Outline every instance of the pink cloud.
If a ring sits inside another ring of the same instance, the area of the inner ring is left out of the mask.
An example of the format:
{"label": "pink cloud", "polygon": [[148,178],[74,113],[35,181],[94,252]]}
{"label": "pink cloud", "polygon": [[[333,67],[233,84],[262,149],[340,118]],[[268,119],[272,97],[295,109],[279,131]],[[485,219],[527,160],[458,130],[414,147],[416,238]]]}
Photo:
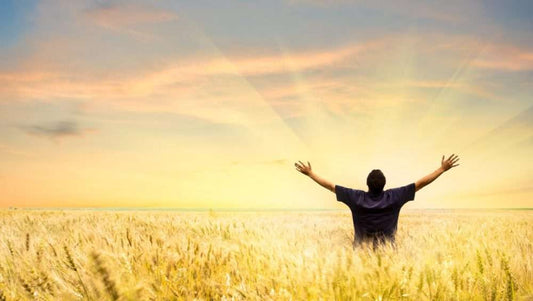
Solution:
{"label": "pink cloud", "polygon": [[107,6],[89,10],[85,12],[85,15],[96,24],[100,26],[112,29],[118,29],[125,28],[141,24],[165,22],[175,20],[178,18],[175,13],[164,10],[148,7],[130,4],[119,6],[120,5]]}
{"label": "pink cloud", "polygon": [[[425,96],[423,90],[446,88],[497,100],[487,87],[471,83],[451,81],[447,78],[418,79],[414,78],[383,78],[376,71],[378,65],[388,68],[389,63],[402,63],[392,60],[383,64],[383,58],[395,53],[395,48],[407,39],[418,41],[416,51],[420,57],[433,61],[432,68],[448,74],[461,64],[470,48],[481,49],[479,41],[465,37],[431,35],[418,37],[391,36],[359,44],[319,50],[295,51],[284,54],[256,55],[200,56],[179,60],[168,60],[155,66],[147,64],[134,72],[115,71],[104,76],[85,69],[76,71],[58,68],[48,68],[39,61],[27,62],[23,70],[0,73],[0,94],[4,100],[37,99],[51,101],[62,98],[88,100],[94,104],[103,103],[127,110],[150,111],[173,110],[204,118],[221,118],[217,107],[211,106],[212,101],[223,106],[228,119],[234,118],[233,111],[249,106],[250,110],[255,107],[250,99],[253,93],[289,116],[301,113],[302,104],[293,100],[303,99],[307,102],[322,102],[333,111],[341,113],[356,110],[368,110],[369,106],[380,107],[399,103],[420,101]],[[484,70],[492,59],[499,59],[500,65],[491,64],[492,69],[521,61],[521,68],[525,68],[533,55],[526,50],[494,44],[486,47],[486,51],[469,65],[473,68]],[[273,82],[265,79],[260,86],[252,86],[241,76],[252,77],[300,74],[300,84],[293,81]],[[394,92],[406,88],[412,88],[404,95]],[[337,70],[353,70],[340,76]],[[309,73],[313,69],[321,72]]]}
{"label": "pink cloud", "polygon": [[299,4],[308,4],[328,7],[346,5],[353,5],[387,12],[391,14],[419,19],[422,18],[435,20],[445,22],[452,22],[456,23],[465,21],[465,10],[468,11],[470,16],[474,15],[480,11],[481,5],[475,1],[445,1],[441,2],[437,1],[433,2],[401,0],[392,2],[379,0],[372,1],[354,0],[287,0],[287,2],[294,5]]}
{"label": "pink cloud", "polygon": [[125,5],[116,5],[100,7],[85,11],[84,14],[89,21],[98,26],[114,31],[114,32],[127,34],[139,40],[149,40],[153,38],[153,36],[145,30],[141,30],[140,27],[152,24],[177,20],[178,16],[173,12],[146,6],[129,4]]}
{"label": "pink cloud", "polygon": [[511,46],[499,45],[494,45],[481,57],[474,61],[474,65],[479,68],[507,71],[520,71],[533,70],[533,51],[528,49],[523,49]]}

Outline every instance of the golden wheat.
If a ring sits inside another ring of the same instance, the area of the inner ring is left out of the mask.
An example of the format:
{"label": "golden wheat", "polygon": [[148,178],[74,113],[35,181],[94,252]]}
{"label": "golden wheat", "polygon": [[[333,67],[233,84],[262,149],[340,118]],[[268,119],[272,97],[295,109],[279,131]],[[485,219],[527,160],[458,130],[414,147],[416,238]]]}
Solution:
{"label": "golden wheat", "polygon": [[349,212],[250,212],[106,211],[75,211],[2,210],[0,214],[1,235],[0,256],[0,300],[308,300],[509,300],[533,298],[533,211],[507,210],[435,210],[405,211],[400,218],[396,247],[387,245],[374,252],[370,246],[352,247],[353,230]]}

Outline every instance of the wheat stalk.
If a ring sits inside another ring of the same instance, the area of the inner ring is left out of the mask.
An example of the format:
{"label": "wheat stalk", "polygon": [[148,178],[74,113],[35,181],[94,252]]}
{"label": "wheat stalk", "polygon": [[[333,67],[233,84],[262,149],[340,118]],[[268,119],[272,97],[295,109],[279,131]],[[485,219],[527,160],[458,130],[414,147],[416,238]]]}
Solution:
{"label": "wheat stalk", "polygon": [[95,252],[91,252],[91,256],[95,263],[96,268],[98,273],[101,277],[104,285],[108,294],[110,295],[113,300],[118,300],[119,296],[119,295],[116,289],[115,283],[111,279],[108,271],[103,264],[99,254]]}
{"label": "wheat stalk", "polygon": [[63,247],[65,252],[67,267],[74,271],[76,273],[79,282],[82,287],[86,297],[90,299],[91,299],[86,286],[82,279],[78,269],[70,252],[67,246],[65,244]]}

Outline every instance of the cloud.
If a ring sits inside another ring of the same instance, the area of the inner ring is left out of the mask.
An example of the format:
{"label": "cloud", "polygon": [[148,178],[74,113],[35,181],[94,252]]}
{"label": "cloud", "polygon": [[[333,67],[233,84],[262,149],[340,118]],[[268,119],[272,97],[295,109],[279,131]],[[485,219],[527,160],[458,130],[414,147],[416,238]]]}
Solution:
{"label": "cloud", "polygon": [[533,49],[524,49],[512,46],[502,45],[492,45],[488,51],[473,62],[474,66],[483,69],[490,69],[504,71],[528,71],[533,70]]}
{"label": "cloud", "polygon": [[166,67],[162,69],[143,76],[142,83],[137,91],[149,90],[157,86],[171,84],[177,82],[191,80],[196,80],[207,77],[228,75],[259,76],[297,72],[301,72],[318,68],[325,68],[332,67],[336,64],[352,58],[359,52],[370,47],[374,43],[366,43],[362,45],[352,45],[330,49],[296,52],[292,54],[283,56],[279,55],[255,56],[233,56],[210,58],[198,58],[192,61],[171,63]]}
{"label": "cloud", "polygon": [[28,157],[32,157],[32,154],[26,151],[23,151],[19,150],[7,145],[0,144],[0,153],[1,153],[13,156]]}
{"label": "cloud", "polygon": [[398,0],[391,3],[391,1],[377,0],[373,1],[351,0],[287,0],[288,3],[294,5],[302,5],[302,4],[326,7],[351,6],[360,7],[387,12],[394,15],[419,19],[426,19],[444,22],[461,22],[465,20],[465,11],[468,11],[470,16],[476,14],[480,9],[480,4],[475,1],[471,1],[467,3],[463,1],[428,2],[422,1]]}
{"label": "cloud", "polygon": [[232,161],[230,165],[232,166],[243,165],[258,165],[277,166],[284,166],[288,164],[290,164],[289,163],[288,159],[284,158],[279,158],[281,159],[264,160],[258,161]]}
{"label": "cloud", "polygon": [[278,55],[247,57],[221,57],[209,58],[199,57],[182,61],[178,60],[165,64],[157,70],[138,70],[137,75],[121,74],[96,78],[88,74],[70,74],[70,71],[63,71],[26,70],[7,72],[0,72],[0,92],[29,97],[52,98],[60,97],[91,98],[97,96],[103,98],[114,98],[144,96],[150,94],[162,86],[171,85],[178,83],[183,84],[184,90],[188,90],[187,86],[191,84],[201,82],[203,78],[224,75],[233,75],[256,76],[295,72],[301,72],[312,69],[329,67],[350,57],[363,50],[367,45],[361,46],[350,46],[324,50],[306,51],[283,57]]}
{"label": "cloud", "polygon": [[[222,123],[256,122],[266,121],[258,117],[269,104],[282,118],[306,115],[306,108],[318,103],[338,115],[347,115],[367,112],[379,108],[427,99],[439,90],[448,89],[486,99],[499,100],[493,88],[479,82],[450,80],[450,76],[466,61],[471,62],[467,67],[475,71],[494,70],[498,67],[519,66],[514,68],[527,68],[532,56],[527,49],[480,41],[476,37],[433,33],[412,36],[395,34],[351,44],[326,48],[291,50],[280,53],[249,49],[224,54],[218,53],[207,55],[203,52],[184,58],[176,56],[159,60],[151,58],[131,70],[111,69],[105,73],[86,68],[51,68],[37,60],[29,60],[20,70],[0,71],[0,102],[35,99],[52,102],[59,100],[83,100],[97,107],[104,106],[111,109],[142,112],[170,111]],[[117,22],[122,26],[156,18],[140,17]],[[416,72],[406,73],[405,68],[414,56],[416,65],[408,65]],[[484,50],[479,57],[473,59],[471,53]],[[431,66],[431,72],[424,72],[422,65]]]}
{"label": "cloud", "polygon": [[[133,73],[117,71],[103,76],[92,74],[87,69],[73,74],[68,70],[48,70],[44,68],[5,72],[0,72],[0,92],[13,96],[37,98],[98,98],[109,99],[139,97],[144,97],[164,88],[168,91],[186,94],[210,77],[230,75],[252,77],[299,73],[315,71],[323,72],[328,69],[333,71],[352,67],[352,74],[356,74],[356,70],[376,68],[383,56],[390,56],[389,50],[406,41],[401,36],[390,36],[356,44],[317,50],[306,50],[283,54],[257,55],[229,54],[225,56],[215,56],[211,57],[199,56],[185,59],[167,59],[156,68],[147,65]],[[469,40],[468,37],[440,36],[422,36],[415,38],[419,44],[417,49],[421,57],[428,57],[432,54],[439,54],[439,61],[434,62],[433,68],[445,66],[458,62],[465,43],[471,48],[480,47],[478,42]],[[533,54],[525,50],[506,48],[495,44],[481,57],[473,62],[472,66],[483,69],[490,68],[522,69],[533,68]],[[437,79],[418,84],[426,87],[442,85]],[[26,65],[43,65],[38,62],[30,62]]]}
{"label": "cloud", "polygon": [[[514,146],[517,143],[532,137],[533,123],[533,105],[525,109],[515,116],[507,120],[476,140],[470,143],[465,149],[484,150],[493,150],[502,147]],[[505,143],[501,142],[505,141]]]}
{"label": "cloud", "polygon": [[[289,55],[229,56],[199,57],[165,63],[157,68],[146,66],[133,73],[118,72],[98,77],[88,69],[74,74],[69,70],[26,70],[6,72],[0,72],[0,93],[5,101],[36,99],[53,102],[59,99],[70,100],[74,99],[87,101],[96,106],[105,105],[120,110],[146,112],[171,111],[223,123],[246,122],[260,122],[265,120],[258,118],[268,105],[262,101],[256,90],[243,77],[258,77],[288,74],[333,68],[337,64],[353,58],[356,54],[364,49],[368,45],[362,44],[358,46],[348,46],[329,49],[295,52]],[[257,112],[253,118],[251,112]]]}
{"label": "cloud", "polygon": [[71,121],[59,121],[59,122],[37,125],[21,126],[20,128],[28,134],[30,135],[44,137],[54,139],[52,140],[68,137],[78,136],[82,136],[89,132],[95,131],[92,129],[87,129],[80,128],[77,122]]}
{"label": "cloud", "polygon": [[333,49],[329,49],[314,51],[307,51],[281,56],[277,55],[271,56],[263,56],[248,58],[242,58],[238,57],[234,58],[229,57],[231,64],[228,66],[227,62],[219,61],[211,62],[204,70],[210,73],[216,74],[225,73],[233,73],[236,69],[240,74],[249,76],[271,74],[286,72],[298,72],[321,67],[327,67],[351,58],[359,52],[369,48],[369,44],[362,45],[346,46]]}
{"label": "cloud", "polygon": [[136,4],[130,4],[118,5],[101,5],[91,9],[84,11],[83,15],[91,22],[96,25],[116,32],[129,34],[137,38],[145,39],[151,37],[147,33],[139,29],[140,26],[177,20],[178,16],[173,12],[153,7]]}
{"label": "cloud", "polygon": [[123,28],[140,24],[165,22],[177,19],[177,15],[172,12],[150,7],[131,4],[123,5],[102,6],[85,11],[85,15],[99,25],[103,27],[114,28]]}

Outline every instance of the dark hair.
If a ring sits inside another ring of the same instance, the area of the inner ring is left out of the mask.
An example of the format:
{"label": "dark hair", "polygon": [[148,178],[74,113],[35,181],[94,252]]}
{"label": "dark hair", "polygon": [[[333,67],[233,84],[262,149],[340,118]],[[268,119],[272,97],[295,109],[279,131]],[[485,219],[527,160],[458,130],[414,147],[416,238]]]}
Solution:
{"label": "dark hair", "polygon": [[379,194],[382,192],[385,185],[386,181],[385,177],[381,170],[377,169],[373,169],[369,174],[367,178],[367,183],[369,190],[370,193],[375,194]]}

